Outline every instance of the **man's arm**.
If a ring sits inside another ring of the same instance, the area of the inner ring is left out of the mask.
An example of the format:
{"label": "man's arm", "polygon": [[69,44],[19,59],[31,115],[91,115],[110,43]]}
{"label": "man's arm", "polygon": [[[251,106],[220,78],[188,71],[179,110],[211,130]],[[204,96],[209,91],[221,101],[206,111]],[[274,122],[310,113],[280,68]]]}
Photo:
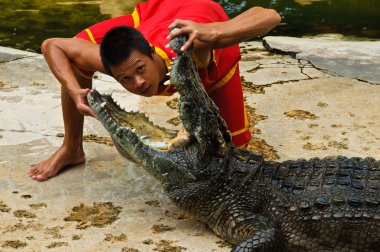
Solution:
{"label": "man's arm", "polygon": [[182,49],[185,50],[194,42],[196,47],[196,40],[200,41],[203,46],[206,44],[211,50],[213,49],[224,48],[247,40],[259,36],[265,35],[276,26],[280,23],[281,19],[280,15],[275,10],[258,7],[253,7],[232,19],[224,22],[218,22],[202,24],[187,20],[176,20],[169,26],[169,30],[176,28],[180,28],[173,31],[167,38],[170,39],[181,34],[189,34],[189,39]]}
{"label": "man's arm", "polygon": [[86,40],[74,38],[53,38],[44,41],[41,47],[42,52],[52,72],[57,79],[68,91],[81,114],[95,116],[95,114],[87,104],[86,96],[90,89],[82,89],[80,84],[75,76],[72,68],[72,64],[81,69],[91,71],[98,71],[105,72],[101,61],[99,51],[99,46]]}

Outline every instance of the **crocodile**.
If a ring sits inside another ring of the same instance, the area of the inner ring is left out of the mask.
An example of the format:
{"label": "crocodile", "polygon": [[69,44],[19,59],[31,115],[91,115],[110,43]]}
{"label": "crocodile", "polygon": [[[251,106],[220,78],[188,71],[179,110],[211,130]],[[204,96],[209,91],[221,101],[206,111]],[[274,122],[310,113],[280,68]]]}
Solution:
{"label": "crocodile", "polygon": [[[378,251],[380,247],[380,161],[369,157],[365,158],[336,156],[332,157],[275,161],[265,161],[262,155],[235,147],[232,142],[230,133],[216,106],[205,91],[191,56],[191,48],[183,52],[179,49],[187,37],[180,36],[170,40],[170,45],[177,55],[173,62],[170,80],[180,94],[178,107],[180,118],[184,127],[190,135],[189,141],[186,145],[173,149],[160,149],[155,147],[141,131],[130,126],[126,121],[127,113],[108,95],[102,95],[93,89],[88,95],[89,104],[111,136],[119,152],[125,157],[139,164],[161,182],[168,197],[179,207],[206,224],[220,237],[233,245],[232,251]],[[167,139],[171,135],[164,132],[162,137]]]}

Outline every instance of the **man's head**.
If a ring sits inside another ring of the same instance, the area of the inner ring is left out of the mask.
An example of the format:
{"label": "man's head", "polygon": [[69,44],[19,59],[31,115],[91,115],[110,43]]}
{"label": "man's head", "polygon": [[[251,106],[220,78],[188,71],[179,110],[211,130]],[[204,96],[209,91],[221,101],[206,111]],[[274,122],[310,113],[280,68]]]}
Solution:
{"label": "man's head", "polygon": [[150,46],[148,42],[139,31],[133,28],[125,26],[119,26],[108,31],[102,41],[100,48],[100,56],[105,69],[120,83],[129,91],[136,94],[146,96],[151,96],[156,93],[160,79],[159,72],[154,59],[154,49]]}

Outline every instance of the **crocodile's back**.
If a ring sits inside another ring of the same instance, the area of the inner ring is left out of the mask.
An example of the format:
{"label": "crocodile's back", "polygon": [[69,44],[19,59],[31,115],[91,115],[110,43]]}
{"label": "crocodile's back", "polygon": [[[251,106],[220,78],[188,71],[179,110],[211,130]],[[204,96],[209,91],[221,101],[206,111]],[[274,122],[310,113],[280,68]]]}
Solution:
{"label": "crocodile's back", "polygon": [[380,182],[380,162],[370,158],[363,159],[359,158],[352,158],[339,157],[334,158],[288,161],[281,163],[272,163],[262,170],[263,181],[271,182],[270,190],[271,198],[263,211],[265,215],[276,221],[289,248],[302,251],[319,251],[323,249],[338,251],[348,251],[352,249],[356,251],[376,251],[380,246],[380,196],[379,192]]}

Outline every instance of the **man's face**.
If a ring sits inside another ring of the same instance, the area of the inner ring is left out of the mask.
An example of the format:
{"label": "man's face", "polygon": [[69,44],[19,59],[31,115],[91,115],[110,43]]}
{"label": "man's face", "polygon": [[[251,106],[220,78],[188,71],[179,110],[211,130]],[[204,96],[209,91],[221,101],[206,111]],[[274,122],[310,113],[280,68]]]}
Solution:
{"label": "man's face", "polygon": [[143,54],[136,50],[134,50],[130,55],[130,57],[118,65],[110,68],[111,71],[116,80],[125,88],[129,91],[135,94],[148,97],[153,95],[157,93],[158,87],[160,80],[159,72],[158,68],[154,62],[153,59],[148,56]]}

